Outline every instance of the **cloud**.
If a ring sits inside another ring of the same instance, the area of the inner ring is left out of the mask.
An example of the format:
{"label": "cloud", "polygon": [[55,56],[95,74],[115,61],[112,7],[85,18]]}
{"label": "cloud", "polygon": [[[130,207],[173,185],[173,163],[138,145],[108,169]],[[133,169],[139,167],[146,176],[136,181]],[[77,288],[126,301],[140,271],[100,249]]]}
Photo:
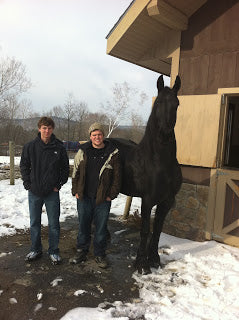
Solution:
{"label": "cloud", "polygon": [[77,0],[9,0],[0,2],[0,10],[1,48],[0,55],[6,54],[10,56],[14,56],[25,64],[34,85],[28,95],[35,107],[35,111],[41,111],[42,105],[47,110],[58,104],[63,104],[67,93],[72,91],[78,99],[88,103],[90,110],[95,111],[101,103],[109,99],[110,91],[115,82],[121,83],[126,81],[132,86],[145,91],[148,96],[154,95],[156,86],[157,74],[113,57],[106,55],[106,47],[107,43],[105,37],[131,2],[131,0],[93,0],[89,1]]}

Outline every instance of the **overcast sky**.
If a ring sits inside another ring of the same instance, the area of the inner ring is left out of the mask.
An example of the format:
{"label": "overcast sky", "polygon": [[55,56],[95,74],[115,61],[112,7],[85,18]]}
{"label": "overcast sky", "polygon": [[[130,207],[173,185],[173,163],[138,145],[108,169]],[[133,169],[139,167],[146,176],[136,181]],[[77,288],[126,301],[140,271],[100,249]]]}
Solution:
{"label": "overcast sky", "polygon": [[[57,105],[63,105],[68,93],[73,93],[78,100],[86,102],[91,112],[99,111],[100,105],[110,99],[114,83],[128,82],[131,86],[143,91],[150,97],[143,110],[137,110],[146,120],[150,112],[152,96],[156,95],[156,83],[158,74],[105,54],[107,42],[105,37],[131,2],[131,0],[0,0],[0,55],[14,57],[24,63],[28,74],[34,85],[27,95],[32,102],[34,111],[38,112],[47,111]],[[169,81],[165,76],[165,82]]]}

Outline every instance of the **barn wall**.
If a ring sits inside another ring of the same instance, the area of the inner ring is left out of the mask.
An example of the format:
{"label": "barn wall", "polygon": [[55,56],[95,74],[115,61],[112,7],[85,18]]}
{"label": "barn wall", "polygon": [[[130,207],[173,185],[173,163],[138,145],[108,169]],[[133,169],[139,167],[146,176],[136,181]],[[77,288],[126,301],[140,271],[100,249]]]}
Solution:
{"label": "barn wall", "polygon": [[181,188],[179,192],[176,197],[176,205],[167,215],[164,223],[163,232],[182,238],[190,239],[196,241],[202,241],[206,240],[206,234],[207,214],[208,208],[209,186],[195,184],[183,183]]}
{"label": "barn wall", "polygon": [[208,208],[211,173],[211,169],[207,168],[187,166],[181,166],[183,179],[183,183],[179,192],[176,196],[176,202],[175,207],[171,209],[166,218],[164,223],[163,232],[182,238],[190,239],[196,241],[202,241],[206,240],[206,235],[208,216]]}
{"label": "barn wall", "polygon": [[187,30],[182,32],[181,43],[181,49],[179,73],[182,79],[182,87],[180,91],[180,95],[188,95],[211,94],[217,93],[218,88],[239,87],[239,31],[239,0],[233,0],[222,1],[214,0],[208,0],[206,4],[199,9],[189,20],[189,26]]}

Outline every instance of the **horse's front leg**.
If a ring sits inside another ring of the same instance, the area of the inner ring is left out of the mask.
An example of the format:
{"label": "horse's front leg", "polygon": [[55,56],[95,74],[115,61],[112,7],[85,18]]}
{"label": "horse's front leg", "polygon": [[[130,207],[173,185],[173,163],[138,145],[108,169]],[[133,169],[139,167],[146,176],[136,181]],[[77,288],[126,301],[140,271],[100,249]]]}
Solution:
{"label": "horse's front leg", "polygon": [[142,199],[141,210],[141,223],[140,240],[140,244],[137,253],[136,261],[135,262],[135,266],[139,273],[144,273],[146,274],[151,272],[149,263],[147,258],[147,254],[148,240],[150,232],[150,219],[151,211],[152,207],[150,205],[146,200]]}
{"label": "horse's front leg", "polygon": [[172,206],[174,202],[174,199],[168,199],[159,205],[157,205],[154,221],[153,227],[153,231],[149,245],[148,250],[148,260],[150,267],[158,268],[160,265],[160,258],[158,252],[158,246],[160,235],[161,234],[165,218],[168,212]]}

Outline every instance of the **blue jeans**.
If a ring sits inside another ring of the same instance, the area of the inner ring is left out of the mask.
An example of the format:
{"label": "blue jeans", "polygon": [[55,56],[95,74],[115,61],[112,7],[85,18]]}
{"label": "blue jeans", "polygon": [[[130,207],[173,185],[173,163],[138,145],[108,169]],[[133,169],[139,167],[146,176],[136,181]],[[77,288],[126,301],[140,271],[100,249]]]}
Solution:
{"label": "blue jeans", "polygon": [[95,227],[94,242],[93,240],[94,250],[94,256],[105,256],[105,252],[107,243],[107,224],[111,205],[111,201],[106,201],[98,205],[95,204],[95,199],[89,198],[85,196],[83,201],[77,200],[77,207],[79,223],[79,228],[77,240],[77,247],[84,250],[87,253],[89,250],[91,239],[91,227],[93,221],[94,223]]}
{"label": "blue jeans", "polygon": [[59,248],[58,248],[60,233],[60,225],[59,221],[60,213],[60,203],[59,192],[52,192],[48,195],[43,197],[38,196],[29,191],[28,194],[29,205],[30,217],[30,228],[31,240],[32,244],[31,247],[31,251],[39,252],[42,251],[41,234],[41,217],[43,204],[45,204],[48,218],[49,238],[49,244],[48,253],[50,254],[59,253]]}

